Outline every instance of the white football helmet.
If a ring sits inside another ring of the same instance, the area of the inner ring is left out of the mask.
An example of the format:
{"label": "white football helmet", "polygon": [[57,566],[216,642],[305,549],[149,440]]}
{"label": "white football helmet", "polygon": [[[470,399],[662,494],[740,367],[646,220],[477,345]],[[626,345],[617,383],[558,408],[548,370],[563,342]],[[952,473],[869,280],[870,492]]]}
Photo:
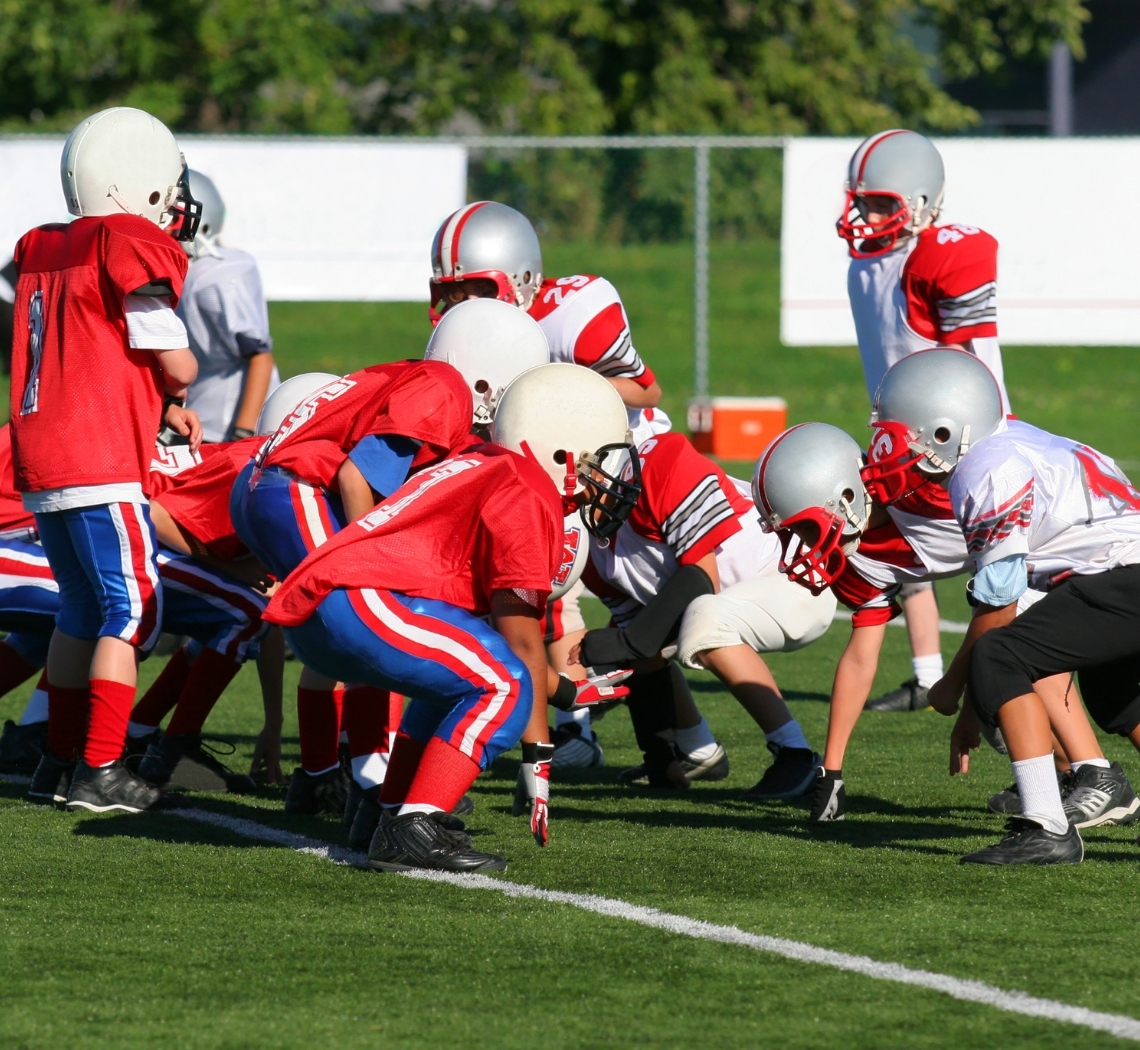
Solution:
{"label": "white football helmet", "polygon": [[857,443],[841,429],[824,423],[806,423],[790,428],[775,438],[756,465],[752,481],[752,494],[765,531],[778,533],[783,549],[780,571],[818,595],[844,572],[847,555],[854,552],[868,523],[872,505],[861,478],[862,453]]}
{"label": "white football helmet", "polygon": [[871,423],[875,433],[870,461],[864,474],[869,483],[876,483],[898,471],[915,469],[926,474],[951,473],[971,446],[996,432],[1004,419],[1000,390],[990,369],[974,355],[961,349],[935,348],[910,354],[896,362],[885,374],[874,399]]}
{"label": "white football helmet", "polygon": [[434,331],[425,351],[425,359],[446,361],[459,371],[472,391],[475,425],[490,425],[503,390],[517,376],[526,370],[550,362],[550,353],[548,341],[540,326],[526,313],[504,302],[490,299],[476,299],[463,302],[448,310]]}
{"label": "white football helmet", "polygon": [[190,168],[187,173],[191,195],[201,203],[201,217],[196,235],[191,242],[183,242],[187,254],[195,259],[207,254],[217,256],[216,245],[223,228],[226,215],[225,204],[216,186],[210,178]]}
{"label": "white football helmet", "polygon": [[164,228],[178,219],[177,240],[191,241],[197,230],[202,208],[190,192],[185,161],[171,132],[160,120],[141,110],[128,107],[112,107],[80,121],[67,138],[61,158],[61,178],[69,212],[78,217],[127,213],[141,216]]}
{"label": "white football helmet", "polygon": [[342,378],[334,374],[316,372],[301,374],[290,378],[281,383],[265,401],[257,421],[255,434],[265,436],[274,434],[288,415],[304,400],[328,384]]}
{"label": "white football helmet", "polygon": [[564,596],[579,580],[589,558],[589,538],[580,510],[576,509],[564,519],[564,535],[562,559],[558,573],[552,582],[551,600],[555,600]]}
{"label": "white football helmet", "polygon": [[533,368],[517,377],[505,390],[499,402],[492,429],[492,441],[529,458],[545,471],[562,496],[566,514],[583,505],[582,518],[589,531],[601,540],[613,535],[630,514],[641,491],[640,463],[630,439],[626,409],[614,387],[594,371],[575,364],[556,362]]}
{"label": "white football helmet", "polygon": [[[873,257],[891,251],[904,231],[913,235],[935,220],[941,207],[945,189],[944,166],[941,156],[932,142],[921,134],[903,129],[892,129],[869,137],[857,148],[849,163],[844,211],[837,223],[838,235],[848,242],[851,256],[858,258]],[[885,220],[873,224],[867,220],[866,196],[891,197],[899,204],[897,210]],[[871,241],[876,246],[868,250],[855,247],[855,241]]]}
{"label": "white football helmet", "polygon": [[542,282],[542,258],[538,238],[529,220],[517,210],[497,202],[481,201],[464,206],[446,219],[434,237],[431,251],[432,277],[430,284],[431,303],[430,314],[433,324],[438,323],[444,311],[439,309],[446,285],[472,278],[484,278],[494,282],[497,289],[496,298],[528,310]]}

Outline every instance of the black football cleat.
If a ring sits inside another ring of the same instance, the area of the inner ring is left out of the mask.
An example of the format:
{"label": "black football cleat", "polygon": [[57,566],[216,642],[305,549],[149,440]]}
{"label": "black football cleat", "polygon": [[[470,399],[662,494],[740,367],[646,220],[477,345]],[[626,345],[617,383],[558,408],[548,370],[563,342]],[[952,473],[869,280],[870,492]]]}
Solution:
{"label": "black football cleat", "polygon": [[27,793],[27,797],[30,802],[43,805],[62,805],[66,802],[73,772],[76,764],[74,760],[66,762],[62,761],[46,748],[31,778]]}
{"label": "black football cleat", "polygon": [[358,794],[358,803],[349,830],[349,844],[352,849],[361,852],[367,853],[382,818],[383,810],[378,801],[379,787]]}
{"label": "black football cleat", "polygon": [[114,811],[137,813],[152,808],[162,798],[162,791],[145,780],[135,775],[120,761],[101,767],[91,767],[81,760],[76,764],[66,802],[66,808],[70,810],[82,809],[98,813]]}
{"label": "black football cleat", "polygon": [[690,783],[697,780],[718,781],[726,779],[730,771],[729,761],[724,747],[718,742],[712,755],[702,760],[695,760],[678,748],[678,760],[681,771]]}
{"label": "black football cleat", "polygon": [[468,873],[507,870],[507,862],[503,857],[479,851],[472,847],[470,838],[463,831],[450,829],[447,824],[458,820],[449,814],[435,813],[414,813],[383,820],[377,829],[368,853],[368,864],[373,870],[397,872],[419,869]]}
{"label": "black football cleat", "polygon": [[451,814],[457,817],[462,817],[475,811],[475,804],[471,796],[464,794],[453,808]]}
{"label": "black football cleat", "polygon": [[286,813],[294,815],[312,815],[322,813],[331,813],[343,816],[348,790],[342,766],[339,765],[323,773],[312,775],[299,766],[295,769],[289,784],[284,808]]}
{"label": "black football cleat", "polygon": [[1062,799],[1065,812],[1070,824],[1079,829],[1107,825],[1129,825],[1137,819],[1140,802],[1119,763],[1113,762],[1108,768],[1086,765],[1071,775]]}
{"label": "black football cleat", "polygon": [[917,676],[903,683],[898,689],[869,700],[865,703],[864,710],[883,712],[895,712],[924,710],[930,706],[928,698],[928,688],[919,686]]}
{"label": "black football cleat", "polygon": [[845,820],[845,788],[841,772],[829,771],[820,766],[818,770],[812,795],[812,802],[809,819],[813,822],[824,822]]}
{"label": "black football cleat", "polygon": [[[1022,812],[1022,805],[1018,787],[1016,782],[1007,788],[991,796],[987,804],[990,811],[1003,815],[1020,816]],[[1069,771],[1057,771],[1058,785],[1063,801],[1071,790],[1074,775]]]}
{"label": "black football cleat", "polygon": [[10,720],[6,720],[0,737],[0,773],[26,776],[30,776],[34,773],[47,746],[47,721],[18,725]]}
{"label": "black football cleat", "polygon": [[743,801],[767,801],[791,799],[804,795],[812,788],[822,762],[821,756],[809,749],[783,747],[769,742],[767,746],[773,756],[773,763],[765,772],[760,781],[740,796]]}
{"label": "black football cleat", "polygon": [[1080,864],[1084,854],[1083,844],[1076,826],[1070,825],[1062,835],[1048,831],[1037,822],[1023,817],[1014,817],[1006,824],[1007,834],[1001,841],[959,858],[962,864],[1008,865],[1015,864],[1043,865],[1060,864]]}
{"label": "black football cleat", "polygon": [[228,754],[232,754],[236,748],[214,738],[204,738],[200,733],[189,734],[166,734],[159,743],[149,747],[138,765],[138,776],[157,786],[192,791],[248,794],[256,791],[256,784],[252,777],[231,770],[216,758],[218,742],[230,747]]}
{"label": "black football cleat", "polygon": [[151,745],[160,745],[164,735],[162,728],[157,727],[150,732],[144,735],[132,737],[128,735],[122,756],[123,760],[131,771],[137,773],[139,764]]}

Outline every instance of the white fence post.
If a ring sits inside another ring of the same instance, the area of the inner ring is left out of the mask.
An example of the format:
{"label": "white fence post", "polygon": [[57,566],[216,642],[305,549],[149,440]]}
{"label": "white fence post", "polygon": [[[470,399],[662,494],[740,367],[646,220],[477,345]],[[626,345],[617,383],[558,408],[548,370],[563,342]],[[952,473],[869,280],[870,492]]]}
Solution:
{"label": "white fence post", "polygon": [[697,399],[707,399],[709,386],[709,342],[708,338],[709,318],[709,214],[710,148],[706,141],[698,141],[695,147],[694,196],[694,353],[693,396]]}

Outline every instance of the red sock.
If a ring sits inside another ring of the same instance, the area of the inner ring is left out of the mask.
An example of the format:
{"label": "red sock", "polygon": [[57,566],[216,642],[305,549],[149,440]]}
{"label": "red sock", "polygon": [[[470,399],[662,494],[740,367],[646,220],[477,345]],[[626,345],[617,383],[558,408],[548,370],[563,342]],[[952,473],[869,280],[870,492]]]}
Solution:
{"label": "red sock", "polygon": [[240,669],[240,664],[230,658],[208,648],[200,653],[194,664],[166,730],[166,734],[183,734],[200,732],[205,721],[219,698]]}
{"label": "red sock", "polygon": [[344,693],[342,724],[348,736],[349,754],[352,759],[376,753],[387,753],[389,749],[390,709],[390,694],[386,691],[372,686],[349,686]]}
{"label": "red sock", "polygon": [[383,806],[398,806],[405,801],[409,787],[413,781],[425,749],[426,744],[399,730],[390,757],[385,779],[381,789],[379,800]]}
{"label": "red sock", "polygon": [[31,664],[6,643],[0,641],[0,695],[4,695],[36,674],[40,669]]}
{"label": "red sock", "polygon": [[299,686],[297,692],[298,718],[302,769],[310,773],[318,773],[335,766],[339,760],[338,750],[339,744],[341,705],[343,695],[342,691],[311,689]]}
{"label": "red sock", "polygon": [[166,666],[130,714],[130,720],[140,725],[157,727],[165,716],[175,707],[188,680],[195,661],[184,645],[170,657]]}
{"label": "red sock", "polygon": [[49,701],[48,738],[48,748],[60,761],[69,762],[84,747],[90,708],[90,688],[67,689],[47,683]]}
{"label": "red sock", "polygon": [[427,744],[414,777],[406,793],[405,803],[415,805],[431,805],[449,814],[481,772],[478,763],[438,737],[433,737]]}
{"label": "red sock", "polygon": [[92,679],[90,683],[91,691],[91,705],[87,736],[83,757],[87,765],[95,767],[104,766],[116,761],[121,757],[126,737],[127,727],[136,690],[135,686],[104,679]]}
{"label": "red sock", "polygon": [[389,694],[389,713],[388,717],[389,737],[389,751],[391,751],[398,730],[402,720],[405,696],[394,692]]}

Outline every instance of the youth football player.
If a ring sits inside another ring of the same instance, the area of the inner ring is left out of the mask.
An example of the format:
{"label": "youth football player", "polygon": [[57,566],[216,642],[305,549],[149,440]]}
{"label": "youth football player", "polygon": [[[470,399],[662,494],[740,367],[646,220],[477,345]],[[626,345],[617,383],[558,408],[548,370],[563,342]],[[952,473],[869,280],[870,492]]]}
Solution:
{"label": "youth football player", "polygon": [[[1000,726],[1012,760],[1023,812],[1011,820],[1004,840],[962,858],[963,862],[990,864],[1079,863],[1083,857],[1079,811],[1096,796],[1107,795],[1119,823],[1132,821],[1140,804],[1100,763],[1083,767],[1067,813],[1054,775],[1048,714],[1033,684],[1048,676],[1076,670],[1087,710],[1102,729],[1140,742],[1140,704],[1135,695],[1140,664],[1140,496],[1111,460],[1090,447],[1005,417],[996,381],[972,356],[956,350],[930,350],[902,360],[887,373],[876,399],[876,420],[903,430],[918,467],[948,484],[952,508],[979,569],[973,583],[975,610],[968,632],[945,677],[931,689],[931,705],[944,714],[959,714],[951,739],[951,774],[968,772],[969,752],[978,746],[979,725]],[[1047,595],[1015,619],[1018,600],[1031,585]],[[966,688],[969,701],[958,713],[958,701]]]}
{"label": "youth football player", "polygon": [[284,625],[294,650],[310,665],[414,697],[404,714],[379,800],[392,813],[379,825],[369,851],[369,864],[378,870],[433,868],[456,871],[506,870],[503,857],[475,850],[450,811],[482,770],[519,740],[529,718],[533,694],[544,692],[549,675],[539,623],[562,558],[564,514],[584,503],[586,524],[595,528],[628,512],[638,490],[605,471],[606,456],[627,443],[627,419],[620,399],[608,384],[586,370],[556,363],[528,370],[507,388],[497,408],[492,444],[477,443],[409,479],[400,490],[312,553],[276,594],[265,616]]}
{"label": "youth football player", "polygon": [[[895,597],[908,582],[955,576],[975,567],[944,491],[915,469],[899,468],[899,449],[906,450],[905,440],[890,426],[876,432],[869,465],[860,471],[861,452],[849,435],[827,424],[807,423],[789,429],[774,440],[757,465],[753,485],[754,498],[766,527],[780,536],[785,551],[782,572],[815,593],[828,588],[852,611],[852,634],[836,668],[823,766],[814,790],[811,818],[816,821],[844,820],[846,797],[842,763],[853,731],[870,695],[887,624],[900,611]],[[1035,683],[1066,756],[1064,768],[1108,765],[1080,704],[1069,704],[1070,676],[1064,673]],[[1028,590],[1018,602],[1022,611],[1042,593]],[[1109,806],[1092,817],[1094,823],[1111,821]],[[1115,770],[1125,792],[1131,791],[1121,771]]]}
{"label": "youth football player", "polygon": [[761,531],[757,511],[746,494],[748,483],[732,479],[680,434],[669,433],[648,439],[638,447],[643,492],[625,524],[608,543],[592,542],[586,583],[608,606],[618,627],[588,631],[573,658],[598,671],[633,665],[640,671],[630,679],[628,704],[645,763],[623,775],[624,780],[646,780],[651,786],[682,786],[699,779],[719,780],[728,775],[727,755],[696,708],[679,667],[664,658],[663,651],[688,667],[709,669],[722,680],[763,731],[774,760],[762,779],[743,797],[756,800],[794,797],[810,789],[819,762],[759,653],[802,648],[827,630],[836,606],[832,595],[813,596],[779,575],[779,544]]}
{"label": "youth football player", "polygon": [[189,342],[199,365],[197,377],[189,389],[186,405],[198,413],[206,442],[223,442],[252,436],[265,399],[281,383],[272,352],[267,306],[256,261],[249,253],[219,243],[226,215],[225,204],[213,181],[199,172],[190,169],[188,177],[191,194],[202,203],[202,216],[195,238],[183,244],[191,261],[177,312],[187,328]]}
{"label": "youth football player", "polygon": [[137,661],[157,640],[162,610],[155,541],[147,501],[149,465],[156,435],[163,421],[197,446],[201,436],[198,418],[180,405],[197,368],[183,325],[174,312],[187,267],[186,255],[173,237],[192,238],[200,211],[187,190],[185,165],[172,134],[158,120],[139,110],[122,107],[102,111],[80,122],[66,141],[61,166],[64,195],[75,222],[37,227],[19,240],[15,256],[18,273],[15,324],[23,343],[13,353],[10,415],[15,483],[35,523],[60,591],[61,607],[48,659],[49,752],[63,767],[72,764],[77,740],[83,741],[68,793],[68,807],[136,812],[154,804],[160,792],[132,774],[119,762],[137,678]]}
{"label": "youth football player", "polygon": [[[1001,390],[1004,408],[1008,412],[996,318],[997,240],[979,228],[962,224],[935,226],[945,193],[944,166],[936,147],[924,135],[902,129],[893,129],[871,136],[860,145],[849,161],[846,204],[836,228],[849,247],[848,289],[868,393],[871,401],[887,368],[906,354],[938,345],[955,345],[974,354],[991,369]],[[900,593],[912,649],[913,678],[894,691],[869,702],[869,709],[888,711],[917,710],[927,706],[926,691],[942,674],[938,607],[931,583],[907,583]]]}

